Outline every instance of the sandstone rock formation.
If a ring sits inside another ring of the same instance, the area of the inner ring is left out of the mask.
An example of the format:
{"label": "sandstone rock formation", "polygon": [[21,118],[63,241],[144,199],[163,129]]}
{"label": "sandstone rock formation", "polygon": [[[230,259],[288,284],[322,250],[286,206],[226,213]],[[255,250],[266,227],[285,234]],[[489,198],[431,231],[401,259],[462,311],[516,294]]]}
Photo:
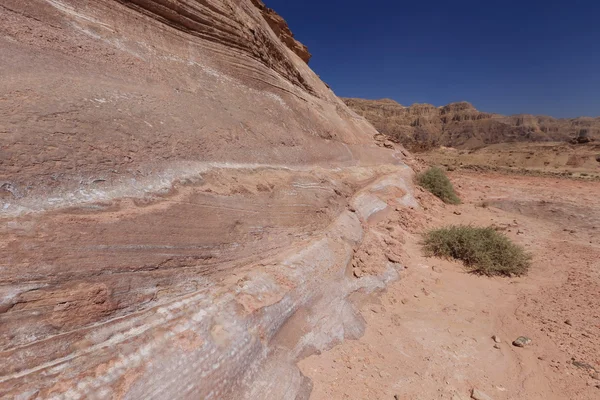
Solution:
{"label": "sandstone rock formation", "polygon": [[411,171],[403,162],[402,151],[375,145],[376,129],[345,106],[307,66],[308,52],[293,39],[283,20],[257,0],[29,0],[3,0],[0,5],[0,252],[0,398],[137,399],[306,399],[311,386],[294,365],[298,359],[362,332],[362,321],[347,296],[356,291],[371,292],[397,276],[397,266],[383,259],[359,279],[347,272],[354,253],[370,235],[371,215],[385,212],[390,207],[416,207],[410,184]]}
{"label": "sandstone rock formation", "polygon": [[286,21],[273,10],[265,6],[261,0],[251,0],[261,11],[263,16],[275,34],[279,37],[281,41],[304,61],[308,63],[311,57],[307,47],[295,39],[293,34],[289,28]]}
{"label": "sandstone rock formation", "polygon": [[566,141],[573,140],[583,143],[593,139],[600,139],[600,118],[589,118],[559,119],[543,116],[523,115],[505,116],[497,114],[481,112],[467,102],[453,103],[439,108],[429,104],[416,104],[406,107],[390,99],[370,100],[347,98],[344,102],[360,115],[366,118],[383,134],[395,141],[417,151],[439,146],[446,146],[460,148],[477,148],[485,145],[508,142]]}

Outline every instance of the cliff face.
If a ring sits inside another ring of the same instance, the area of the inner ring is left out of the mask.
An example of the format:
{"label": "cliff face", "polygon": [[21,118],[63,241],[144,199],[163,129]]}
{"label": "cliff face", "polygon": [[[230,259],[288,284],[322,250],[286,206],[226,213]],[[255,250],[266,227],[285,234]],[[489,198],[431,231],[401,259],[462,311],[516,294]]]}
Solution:
{"label": "cliff face", "polygon": [[368,119],[381,133],[414,150],[424,150],[441,145],[460,148],[476,148],[484,145],[507,142],[565,141],[576,140],[581,137],[600,138],[600,118],[555,119],[551,117],[527,115],[506,116],[478,111],[470,104],[466,102],[454,103],[441,107],[425,104],[417,104],[405,107],[392,100],[369,100],[348,98],[343,101],[360,115]]}
{"label": "cliff face", "polygon": [[[362,332],[362,323],[347,298],[352,292],[380,288],[397,272],[382,255],[378,275],[359,280],[346,269],[369,231],[369,215],[389,207],[416,206],[411,196],[410,169],[404,165],[402,152],[374,145],[375,128],[347,108],[307,66],[308,52],[293,37],[283,20],[257,0],[3,0],[0,5],[0,259],[0,398],[191,399],[293,399],[306,397],[311,387],[294,365],[299,358]],[[387,176],[372,192],[367,185]]]}
{"label": "cliff face", "polygon": [[307,47],[295,39],[293,34],[289,28],[286,21],[272,9],[265,6],[261,0],[251,0],[261,11],[263,16],[273,31],[288,48],[301,58],[304,62],[308,63],[311,57]]}
{"label": "cliff face", "polygon": [[370,144],[375,131],[364,121],[355,117],[279,37],[290,38],[283,28],[276,34],[270,26],[275,14],[254,1],[180,0],[91,1],[5,0],[0,13],[2,89],[0,132],[2,144],[3,183],[19,196],[8,195],[8,210],[29,207],[25,198],[51,190],[80,190],[80,184],[100,179],[103,185],[122,185],[126,178],[144,175],[146,170],[161,170],[183,160],[289,163],[323,162],[348,156],[347,146]]}

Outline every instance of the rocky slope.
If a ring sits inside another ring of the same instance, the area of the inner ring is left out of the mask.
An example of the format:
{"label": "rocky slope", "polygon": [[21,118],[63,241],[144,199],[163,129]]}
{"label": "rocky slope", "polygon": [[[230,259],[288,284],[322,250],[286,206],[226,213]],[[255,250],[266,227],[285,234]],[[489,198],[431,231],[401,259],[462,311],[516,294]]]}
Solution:
{"label": "rocky slope", "polygon": [[[418,207],[412,196],[411,175],[400,149],[378,147],[373,141],[377,130],[346,107],[307,66],[308,51],[294,39],[283,20],[257,0],[30,0],[2,0],[0,8],[0,248],[0,398],[187,399],[306,399],[311,385],[295,365],[299,359],[364,331],[363,322],[348,299],[352,293],[379,290],[402,269],[380,253],[366,269],[352,272],[351,261],[366,240],[383,240],[370,232],[372,217],[393,208]],[[402,244],[388,239],[398,254]]]}
{"label": "rocky slope", "polygon": [[559,119],[543,116],[523,115],[505,116],[497,114],[481,112],[467,102],[453,103],[439,108],[429,104],[415,104],[407,108],[390,99],[370,100],[347,98],[343,101],[360,115],[366,118],[383,134],[395,141],[401,143],[414,150],[425,150],[433,147],[444,146],[469,149],[497,143],[511,142],[563,141],[578,140],[584,142],[588,139],[600,139],[600,118],[589,118]]}

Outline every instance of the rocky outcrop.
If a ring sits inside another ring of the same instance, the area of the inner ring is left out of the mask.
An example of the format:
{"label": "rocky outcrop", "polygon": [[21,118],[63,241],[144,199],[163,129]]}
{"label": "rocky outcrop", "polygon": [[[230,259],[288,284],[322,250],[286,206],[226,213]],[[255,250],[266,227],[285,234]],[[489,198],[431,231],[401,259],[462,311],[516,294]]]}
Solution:
{"label": "rocky outcrop", "polygon": [[376,129],[346,107],[308,67],[300,45],[290,44],[291,33],[274,13],[254,0],[97,0],[3,0],[0,9],[0,217],[0,398],[188,399],[305,399],[311,386],[294,365],[300,358],[362,333],[362,321],[348,298],[353,292],[380,290],[401,268],[386,261],[359,279],[347,271],[354,255],[370,232],[371,214],[384,213],[391,207],[413,207],[410,169],[403,164],[403,152],[375,145]]}
{"label": "rocky outcrop", "polygon": [[[441,107],[425,104],[415,104],[407,108],[390,99],[370,100],[346,98],[344,102],[360,115],[366,118],[382,133],[394,141],[401,143],[414,150],[424,150],[439,146],[463,148],[476,148],[486,145],[507,142],[566,141],[573,140],[581,142],[600,138],[600,118],[555,119],[551,117],[526,115],[505,116],[497,114],[481,112],[467,102],[454,103]],[[584,131],[584,139],[579,139]]]}
{"label": "rocky outcrop", "polygon": [[309,52],[307,47],[295,39],[293,34],[289,28],[287,22],[271,8],[266,7],[261,0],[251,0],[261,11],[263,16],[275,34],[279,37],[282,42],[305,62],[308,63],[312,55]]}

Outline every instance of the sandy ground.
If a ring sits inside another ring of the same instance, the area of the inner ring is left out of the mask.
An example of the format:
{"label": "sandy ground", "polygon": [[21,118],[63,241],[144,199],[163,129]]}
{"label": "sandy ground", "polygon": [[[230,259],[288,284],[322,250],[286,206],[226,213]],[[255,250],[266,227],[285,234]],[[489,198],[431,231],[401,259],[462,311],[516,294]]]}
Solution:
{"label": "sandy ground", "polygon": [[[424,212],[411,211],[410,220],[415,221],[404,243],[406,269],[401,279],[393,284],[380,297],[362,305],[362,313],[367,323],[367,332],[360,340],[349,340],[327,352],[309,357],[300,363],[301,371],[314,382],[312,400],[329,399],[469,399],[474,388],[494,399],[575,399],[588,400],[600,398],[600,233],[600,184],[564,179],[455,172],[451,176],[464,202],[461,206],[444,206],[425,192],[419,195]],[[494,225],[528,249],[535,256],[529,276],[517,278],[489,278],[467,274],[459,263],[422,256],[419,243],[421,232],[428,228],[457,223],[479,225]],[[511,342],[521,335],[532,338],[532,343],[524,348],[514,347]],[[501,340],[497,345],[492,338],[495,334]]]}
{"label": "sandy ground", "polygon": [[420,153],[416,156],[425,160],[429,164],[445,165],[450,168],[471,168],[476,170],[495,171],[523,174],[557,176],[561,175],[593,180],[600,180],[600,143],[596,142],[575,145],[563,142],[534,142],[514,143],[510,142],[491,145],[471,150],[461,150],[453,148],[440,147],[425,153]]}

